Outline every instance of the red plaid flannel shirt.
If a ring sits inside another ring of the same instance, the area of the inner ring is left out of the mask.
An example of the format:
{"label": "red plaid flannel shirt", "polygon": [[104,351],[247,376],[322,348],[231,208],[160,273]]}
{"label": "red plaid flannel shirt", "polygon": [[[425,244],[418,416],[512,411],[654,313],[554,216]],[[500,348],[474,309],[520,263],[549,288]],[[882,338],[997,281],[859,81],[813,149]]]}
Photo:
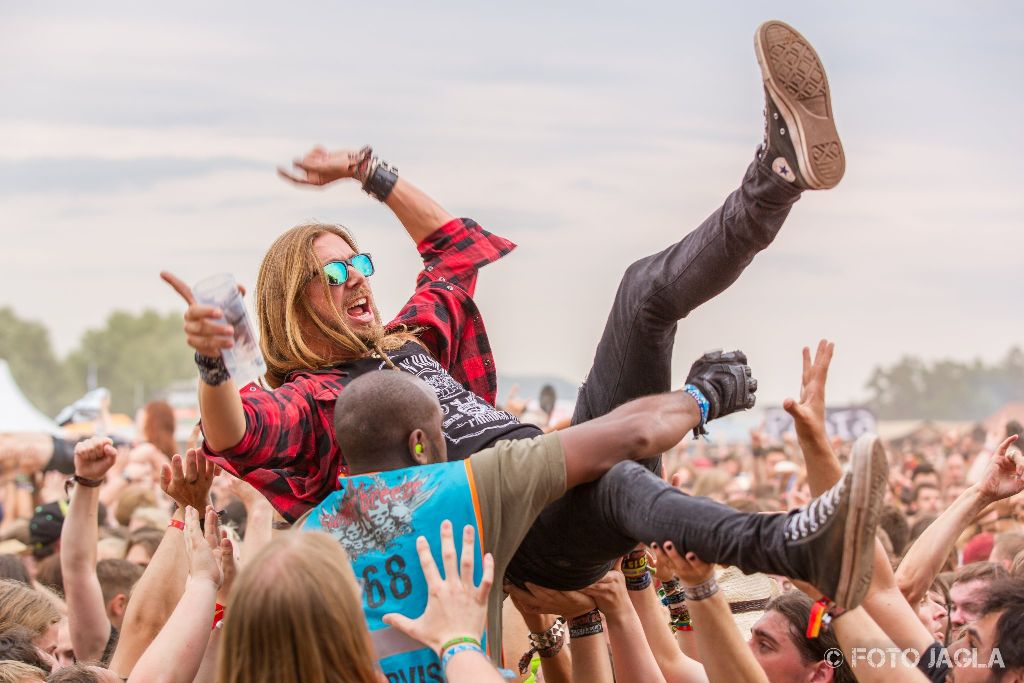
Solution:
{"label": "red plaid flannel shirt", "polygon": [[[347,473],[345,459],[336,444],[333,425],[334,403],[343,386],[341,370],[293,372],[281,387],[268,391],[252,383],[241,390],[247,429],[242,441],[229,450],[214,452],[204,445],[205,456],[261,491],[284,517],[293,522],[337,488],[337,477]],[[498,385],[495,366],[482,319],[473,299],[478,269],[503,257],[516,247],[512,242],[487,232],[470,219],[453,219],[417,245],[425,266],[417,278],[415,292],[390,326],[403,325],[422,329],[419,338],[433,356],[459,383],[493,405]]]}

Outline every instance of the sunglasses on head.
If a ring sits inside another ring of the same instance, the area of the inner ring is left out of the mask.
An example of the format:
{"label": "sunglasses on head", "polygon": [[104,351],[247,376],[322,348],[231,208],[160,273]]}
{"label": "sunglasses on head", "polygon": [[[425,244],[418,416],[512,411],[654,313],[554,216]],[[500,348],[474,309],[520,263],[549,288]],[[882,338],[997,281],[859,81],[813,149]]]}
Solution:
{"label": "sunglasses on head", "polygon": [[323,270],[328,282],[332,286],[339,286],[345,284],[349,277],[349,266],[365,277],[371,277],[374,273],[374,266],[370,254],[366,253],[359,253],[348,259],[344,260],[336,260],[324,264]]}

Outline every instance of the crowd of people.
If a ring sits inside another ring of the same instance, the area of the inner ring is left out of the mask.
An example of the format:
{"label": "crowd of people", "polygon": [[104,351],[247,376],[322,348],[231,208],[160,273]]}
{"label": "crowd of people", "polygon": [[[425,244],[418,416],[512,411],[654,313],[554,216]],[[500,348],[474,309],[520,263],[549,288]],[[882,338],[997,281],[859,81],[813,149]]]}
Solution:
{"label": "crowd of people", "polygon": [[758,384],[743,352],[710,352],[694,361],[683,387],[671,387],[671,350],[682,318],[729,286],[774,238],[801,192],[836,186],[845,168],[822,64],[808,41],[785,23],[767,22],[754,37],[766,95],[764,140],[736,192],[695,231],[627,268],[573,412],[561,414],[551,393],[498,405],[495,362],[473,294],[480,269],[508,255],[516,245],[448,212],[367,148],[332,152],[317,147],[280,174],[297,184],[319,186],[352,179],[394,212],[424,259],[412,298],[390,324],[380,318],[369,282],[376,267],[345,227],[305,223],[282,234],[266,253],[253,294],[266,375],[244,387],[233,379],[224,353],[242,341],[219,305],[197,302],[190,287],[169,272],[162,275],[186,303],[184,335],[196,358],[201,421],[188,444],[176,444],[168,405],[155,401],[143,409],[136,442],[21,433],[0,435],[0,681],[399,682],[533,680],[557,682],[1024,681],[1024,459],[1017,444],[1022,428],[1013,422],[1000,433],[948,434],[936,443],[885,443],[870,434],[846,443],[827,434],[825,392],[834,344],[804,350],[799,395],[784,404],[795,425],[792,440],[752,432],[749,444],[714,445],[701,438],[715,419],[754,407]]}

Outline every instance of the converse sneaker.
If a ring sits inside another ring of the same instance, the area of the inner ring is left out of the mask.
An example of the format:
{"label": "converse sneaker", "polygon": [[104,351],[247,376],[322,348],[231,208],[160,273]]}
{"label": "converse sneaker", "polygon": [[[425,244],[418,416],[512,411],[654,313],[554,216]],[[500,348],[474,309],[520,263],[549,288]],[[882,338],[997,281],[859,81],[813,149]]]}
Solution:
{"label": "converse sneaker", "polygon": [[782,178],[804,189],[829,189],[838,184],[845,172],[845,157],[833,117],[828,84],[823,65],[811,44],[791,26],[779,21],[769,21],[760,26],[755,35],[755,50],[762,73],[766,96],[765,115],[765,137],[760,156]]}
{"label": "converse sneaker", "polygon": [[864,435],[855,443],[849,468],[837,484],[804,507],[790,513],[785,522],[785,540],[791,563],[804,575],[792,577],[808,581],[843,609],[852,609],[861,603],[871,583],[875,544],[875,533],[879,520],[886,488],[888,463],[882,443],[876,436]]}

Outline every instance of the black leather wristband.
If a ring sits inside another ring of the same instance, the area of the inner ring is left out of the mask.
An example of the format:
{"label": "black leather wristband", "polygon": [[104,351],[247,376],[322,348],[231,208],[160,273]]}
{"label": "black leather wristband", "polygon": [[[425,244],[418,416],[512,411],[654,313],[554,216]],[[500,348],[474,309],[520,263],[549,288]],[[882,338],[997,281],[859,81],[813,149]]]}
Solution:
{"label": "black leather wristband", "polygon": [[200,378],[204,383],[210,386],[217,386],[230,379],[230,375],[222,357],[211,358],[196,352],[195,359],[199,372]]}
{"label": "black leather wristband", "polygon": [[362,186],[363,190],[383,203],[393,190],[398,178],[398,169],[374,156],[370,161],[365,181]]}

